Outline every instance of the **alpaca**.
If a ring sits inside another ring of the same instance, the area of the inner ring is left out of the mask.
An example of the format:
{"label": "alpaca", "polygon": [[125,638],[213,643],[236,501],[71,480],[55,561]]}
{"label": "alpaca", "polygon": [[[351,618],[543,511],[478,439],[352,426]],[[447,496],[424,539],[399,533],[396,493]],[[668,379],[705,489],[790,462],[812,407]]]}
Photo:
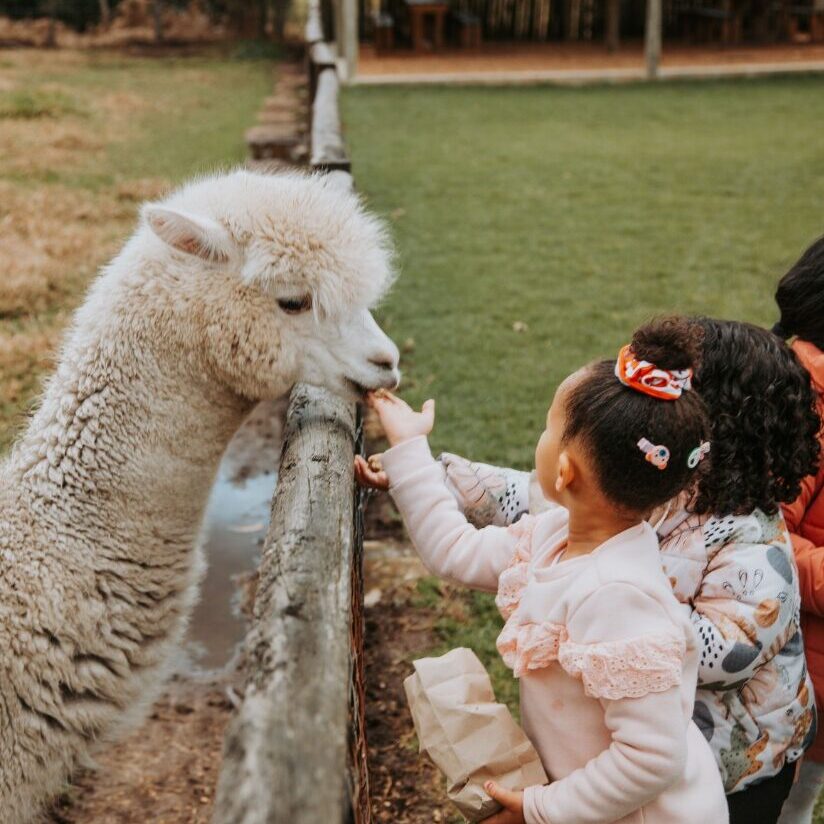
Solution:
{"label": "alpaca", "polygon": [[257,401],[284,397],[298,381],[322,385],[353,399],[368,389],[398,385],[398,350],[377,325],[369,310],[389,286],[392,274],[390,246],[381,223],[365,212],[355,195],[322,178],[297,175],[267,176],[240,171],[194,181],[161,202],[144,205],[139,227],[115,259],[103,269],[73,320],[57,368],[28,427],[0,469],[0,824],[29,822],[99,741],[108,740],[140,721],[161,688],[193,604],[202,567],[197,543],[205,505],[224,448]]}

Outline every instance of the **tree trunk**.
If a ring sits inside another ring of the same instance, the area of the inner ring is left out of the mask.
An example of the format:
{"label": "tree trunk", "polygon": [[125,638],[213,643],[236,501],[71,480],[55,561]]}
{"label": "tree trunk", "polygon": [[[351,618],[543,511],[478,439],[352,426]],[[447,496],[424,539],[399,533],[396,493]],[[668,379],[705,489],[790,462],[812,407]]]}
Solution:
{"label": "tree trunk", "polygon": [[109,26],[111,13],[110,12],[109,0],[99,0],[100,20],[100,24],[102,28],[106,28]]}
{"label": "tree trunk", "polygon": [[155,38],[155,42],[159,44],[163,42],[164,38],[163,27],[163,5],[162,0],[153,0],[152,7],[152,12]]}
{"label": "tree trunk", "polygon": [[57,12],[58,0],[48,0],[46,7],[48,18],[48,26],[44,45],[48,48],[55,48],[57,45],[56,31],[57,17],[56,19]]}
{"label": "tree trunk", "polygon": [[267,27],[270,10],[270,4],[269,0],[261,0],[258,4],[259,9],[257,38],[264,41],[267,37]]}
{"label": "tree trunk", "polygon": [[619,46],[620,34],[620,0],[606,0],[606,28],[605,37],[607,50],[610,52],[616,52]]}
{"label": "tree trunk", "polygon": [[567,39],[571,41],[577,41],[579,38],[581,5],[581,0],[569,0],[568,7],[568,18]]}
{"label": "tree trunk", "polygon": [[290,6],[290,0],[274,0],[273,7],[273,38],[276,43],[281,44],[284,42],[285,32],[285,26],[287,19]]}

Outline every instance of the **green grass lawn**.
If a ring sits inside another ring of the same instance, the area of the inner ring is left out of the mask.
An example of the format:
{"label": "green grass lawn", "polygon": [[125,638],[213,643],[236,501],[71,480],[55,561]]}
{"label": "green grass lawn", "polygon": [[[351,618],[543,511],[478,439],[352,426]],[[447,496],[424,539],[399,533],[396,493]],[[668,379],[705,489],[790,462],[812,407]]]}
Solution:
{"label": "green grass lawn", "polygon": [[[438,401],[433,447],[528,469],[554,388],[566,375],[593,358],[614,355],[636,324],[653,314],[669,311],[698,312],[771,325],[777,315],[771,298],[778,278],[809,242],[824,231],[824,140],[824,77],[773,80],[568,89],[358,88],[346,92],[344,116],[358,186],[373,207],[391,219],[400,251],[401,278],[379,313],[397,342],[408,340],[403,395],[415,404],[433,395]],[[419,596],[438,613],[439,651],[463,644],[475,648],[490,668],[498,697],[514,706],[517,691],[493,648],[500,624],[489,596],[467,595],[457,611],[453,592],[426,578]]]}
{"label": "green grass lawn", "polygon": [[395,340],[414,339],[414,349],[404,357],[405,395],[415,403],[433,395],[439,403],[434,446],[528,468],[554,387],[564,376],[592,358],[613,355],[638,322],[655,313],[676,310],[773,323],[772,293],[776,280],[807,243],[824,230],[824,140],[824,78],[786,80],[565,89],[355,88],[345,95],[344,116],[357,182],[375,209],[394,218],[402,275],[380,314]]}

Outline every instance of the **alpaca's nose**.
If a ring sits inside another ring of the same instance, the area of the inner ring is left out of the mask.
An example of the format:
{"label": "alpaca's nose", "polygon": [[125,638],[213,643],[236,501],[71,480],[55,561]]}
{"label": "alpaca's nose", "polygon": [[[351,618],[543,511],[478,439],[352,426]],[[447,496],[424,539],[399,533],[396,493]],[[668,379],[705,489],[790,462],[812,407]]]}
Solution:
{"label": "alpaca's nose", "polygon": [[396,367],[396,359],[389,353],[383,353],[369,359],[369,363],[381,369],[392,370]]}

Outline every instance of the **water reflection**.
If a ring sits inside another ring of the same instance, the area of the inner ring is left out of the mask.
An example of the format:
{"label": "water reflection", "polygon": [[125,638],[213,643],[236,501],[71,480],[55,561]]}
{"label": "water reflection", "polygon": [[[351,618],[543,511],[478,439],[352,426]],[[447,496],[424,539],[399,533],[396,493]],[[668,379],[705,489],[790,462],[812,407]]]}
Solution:
{"label": "water reflection", "polygon": [[208,569],[200,589],[200,598],[193,613],[188,635],[188,645],[197,666],[206,669],[216,669],[227,665],[245,634],[246,626],[239,609],[240,592],[236,578],[255,569],[269,522],[271,500],[276,482],[284,408],[282,404],[261,404],[230,444],[211,494],[206,514],[204,551]]}

